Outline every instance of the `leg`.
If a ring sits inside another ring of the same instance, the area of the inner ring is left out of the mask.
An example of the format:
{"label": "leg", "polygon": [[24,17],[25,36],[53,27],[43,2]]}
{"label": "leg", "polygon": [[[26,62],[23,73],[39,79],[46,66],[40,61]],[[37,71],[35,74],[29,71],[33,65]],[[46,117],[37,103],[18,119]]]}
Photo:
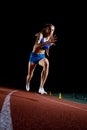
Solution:
{"label": "leg", "polygon": [[[44,85],[46,81],[48,75],[49,69],[49,63],[47,58],[45,58],[39,61],[39,65],[43,67],[41,75],[41,78],[39,91],[42,95],[43,94],[45,93],[46,94],[48,93],[44,91]],[[41,91],[42,92],[40,92],[40,91]]]}
{"label": "leg", "polygon": [[33,74],[36,64],[29,62],[28,67],[28,74],[26,78],[26,90],[29,91],[30,89],[30,81],[33,75]]}

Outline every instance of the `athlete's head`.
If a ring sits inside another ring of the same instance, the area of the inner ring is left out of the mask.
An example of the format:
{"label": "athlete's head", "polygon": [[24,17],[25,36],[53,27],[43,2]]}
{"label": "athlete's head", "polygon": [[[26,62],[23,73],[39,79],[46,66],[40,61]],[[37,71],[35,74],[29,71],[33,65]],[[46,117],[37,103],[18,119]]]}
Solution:
{"label": "athlete's head", "polygon": [[45,25],[41,32],[42,32],[44,37],[49,37],[47,36],[53,35],[55,28],[56,27],[52,24],[45,24]]}

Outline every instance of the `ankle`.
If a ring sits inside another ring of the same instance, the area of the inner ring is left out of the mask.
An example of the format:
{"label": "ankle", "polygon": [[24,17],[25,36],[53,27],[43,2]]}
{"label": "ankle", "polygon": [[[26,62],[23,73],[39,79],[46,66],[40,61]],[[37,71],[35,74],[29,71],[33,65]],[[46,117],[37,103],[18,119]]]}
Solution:
{"label": "ankle", "polygon": [[39,89],[43,89],[43,86],[40,86]]}
{"label": "ankle", "polygon": [[30,86],[30,85],[27,81],[26,85]]}

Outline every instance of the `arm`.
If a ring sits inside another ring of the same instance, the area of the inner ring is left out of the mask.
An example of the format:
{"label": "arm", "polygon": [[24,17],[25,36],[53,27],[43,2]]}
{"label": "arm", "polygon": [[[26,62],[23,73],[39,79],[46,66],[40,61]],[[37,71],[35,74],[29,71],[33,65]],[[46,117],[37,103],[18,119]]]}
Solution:
{"label": "arm", "polygon": [[[49,48],[45,50],[47,51],[46,52],[47,56],[49,56],[49,50],[51,48]],[[57,44],[54,43],[50,43],[50,47]],[[54,35],[56,41],[57,38],[56,35],[55,37]],[[51,39],[53,37],[52,35]]]}
{"label": "arm", "polygon": [[47,56],[49,56],[49,50],[51,46],[56,45],[55,43],[51,43],[49,48],[45,50],[47,51],[46,52]]}
{"label": "arm", "polygon": [[49,49],[50,48],[46,49],[46,55],[49,56]]}
{"label": "arm", "polygon": [[43,34],[41,33],[39,33],[36,40],[35,45],[36,45],[40,48],[44,47],[45,45],[49,43],[50,45],[49,40],[45,42],[42,43],[44,44],[40,44],[41,39],[43,38]]}
{"label": "arm", "polygon": [[43,47],[48,44],[50,44],[50,46],[55,45],[54,41],[55,43],[56,41],[56,37],[54,36],[50,37],[50,39],[48,41],[44,42],[42,43],[44,44],[40,44],[41,39],[43,38],[43,34],[41,33],[39,33],[36,40],[35,45],[39,46],[38,47],[38,49]]}

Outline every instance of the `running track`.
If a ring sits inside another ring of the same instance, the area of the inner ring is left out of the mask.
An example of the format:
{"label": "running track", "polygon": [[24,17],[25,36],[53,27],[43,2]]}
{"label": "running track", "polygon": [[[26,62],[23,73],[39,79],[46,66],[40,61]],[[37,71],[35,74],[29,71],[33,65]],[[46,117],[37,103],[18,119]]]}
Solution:
{"label": "running track", "polygon": [[0,87],[0,130],[87,130],[87,105],[85,104],[75,103],[75,102],[62,99],[60,101],[58,98],[47,95],[41,95],[37,93],[31,92],[27,92],[23,90],[19,90],[15,89]]}

